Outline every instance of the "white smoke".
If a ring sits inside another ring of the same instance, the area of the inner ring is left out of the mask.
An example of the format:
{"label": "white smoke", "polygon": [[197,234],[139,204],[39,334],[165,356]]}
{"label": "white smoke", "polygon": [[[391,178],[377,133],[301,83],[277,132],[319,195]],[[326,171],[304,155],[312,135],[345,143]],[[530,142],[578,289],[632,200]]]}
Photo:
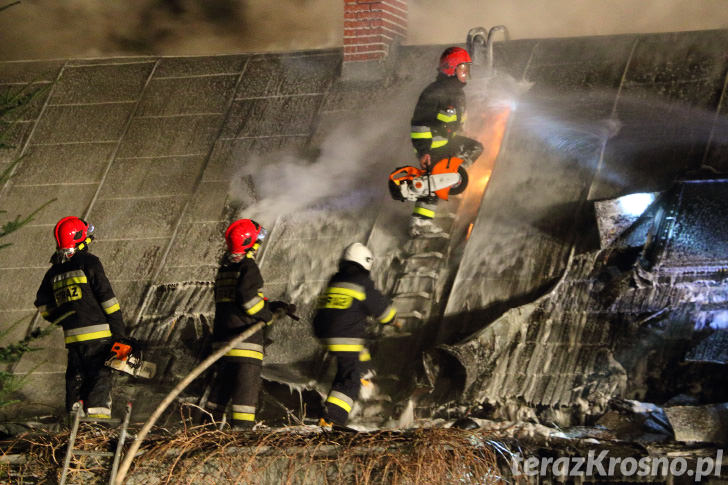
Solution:
{"label": "white smoke", "polygon": [[[278,217],[304,213],[314,205],[319,209],[334,207],[341,210],[362,207],[370,201],[372,194],[383,193],[386,188],[386,176],[397,164],[395,157],[387,157],[387,147],[405,144],[408,132],[403,126],[395,127],[390,123],[372,120],[352,119],[339,124],[320,145],[320,152],[314,162],[294,153],[267,154],[238,162],[245,166],[232,180],[230,194],[233,200],[247,200],[249,189],[244,180],[251,179],[255,188],[256,199],[251,205],[242,208],[240,216],[254,219],[265,225],[271,225]],[[401,132],[402,138],[391,134]]]}

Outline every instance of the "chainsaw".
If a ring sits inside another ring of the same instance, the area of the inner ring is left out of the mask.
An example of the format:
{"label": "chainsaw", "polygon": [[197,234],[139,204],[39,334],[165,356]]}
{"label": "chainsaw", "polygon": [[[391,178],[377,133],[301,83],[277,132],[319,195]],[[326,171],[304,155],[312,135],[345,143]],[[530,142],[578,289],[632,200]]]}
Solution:
{"label": "chainsaw", "polygon": [[111,349],[111,356],[105,361],[105,365],[115,370],[129,374],[133,376],[150,379],[156,374],[156,364],[144,361],[141,346],[136,341],[129,339],[125,339],[121,341],[114,342]]}
{"label": "chainsaw", "polygon": [[436,197],[444,200],[448,200],[449,195],[457,195],[464,191],[468,183],[468,174],[462,166],[463,160],[455,157],[442,159],[433,165],[430,170],[425,170],[412,166],[405,166],[395,169],[389,176],[388,186],[393,199],[401,201],[416,201]]}

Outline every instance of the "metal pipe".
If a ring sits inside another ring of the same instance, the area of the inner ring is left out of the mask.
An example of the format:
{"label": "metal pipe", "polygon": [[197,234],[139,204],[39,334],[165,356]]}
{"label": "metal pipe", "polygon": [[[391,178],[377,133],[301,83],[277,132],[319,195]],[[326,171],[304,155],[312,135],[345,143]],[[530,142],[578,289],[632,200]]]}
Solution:
{"label": "metal pipe", "polygon": [[469,54],[476,64],[479,64],[480,58],[479,53],[482,46],[486,45],[488,32],[484,27],[476,27],[469,30],[467,36],[466,44]]}
{"label": "metal pipe", "polygon": [[109,483],[109,485],[113,485],[118,468],[121,454],[127,433],[128,424],[129,424],[132,407],[132,403],[128,402],[122,426],[120,432],[114,456],[113,461]]}
{"label": "metal pipe", "polygon": [[60,481],[60,485],[64,485],[66,481],[71,458],[73,454],[73,446],[74,446],[80,421],[80,417],[83,410],[83,401],[78,401],[76,404],[78,405],[70,435],[64,462],[61,480]]}
{"label": "metal pipe", "polygon": [[504,40],[507,41],[509,40],[509,35],[507,29],[504,25],[500,25],[492,27],[488,32],[486,42],[487,50],[487,56],[488,72],[492,74],[493,68],[493,37],[495,32],[502,31],[504,32]]}

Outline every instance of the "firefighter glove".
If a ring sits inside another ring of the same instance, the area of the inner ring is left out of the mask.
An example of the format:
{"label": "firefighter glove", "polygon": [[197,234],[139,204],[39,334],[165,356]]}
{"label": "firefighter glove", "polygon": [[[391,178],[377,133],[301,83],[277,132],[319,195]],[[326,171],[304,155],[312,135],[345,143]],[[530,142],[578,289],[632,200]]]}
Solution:
{"label": "firefighter glove", "polygon": [[289,303],[282,301],[272,301],[268,304],[273,313],[279,312],[287,314],[295,314],[297,308],[295,304]]}

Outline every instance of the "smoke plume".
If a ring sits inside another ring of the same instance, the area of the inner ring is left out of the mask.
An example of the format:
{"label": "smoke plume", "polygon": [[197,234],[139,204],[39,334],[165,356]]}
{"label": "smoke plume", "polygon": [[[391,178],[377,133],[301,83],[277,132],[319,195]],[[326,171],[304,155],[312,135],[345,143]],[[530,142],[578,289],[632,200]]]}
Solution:
{"label": "smoke plume", "polygon": [[[0,12],[0,59],[4,60],[132,55],[204,55],[247,52],[300,50],[341,46],[343,41],[343,2],[339,0],[136,0],[132,2],[116,0],[23,0],[20,4]],[[637,3],[632,0],[612,0],[608,2],[585,2],[581,0],[503,0],[486,2],[479,0],[408,0],[409,32],[405,44],[431,44],[464,43],[469,28],[481,26],[506,25],[512,38],[538,38],[712,29],[728,27],[728,11],[723,0],[645,0]]]}

